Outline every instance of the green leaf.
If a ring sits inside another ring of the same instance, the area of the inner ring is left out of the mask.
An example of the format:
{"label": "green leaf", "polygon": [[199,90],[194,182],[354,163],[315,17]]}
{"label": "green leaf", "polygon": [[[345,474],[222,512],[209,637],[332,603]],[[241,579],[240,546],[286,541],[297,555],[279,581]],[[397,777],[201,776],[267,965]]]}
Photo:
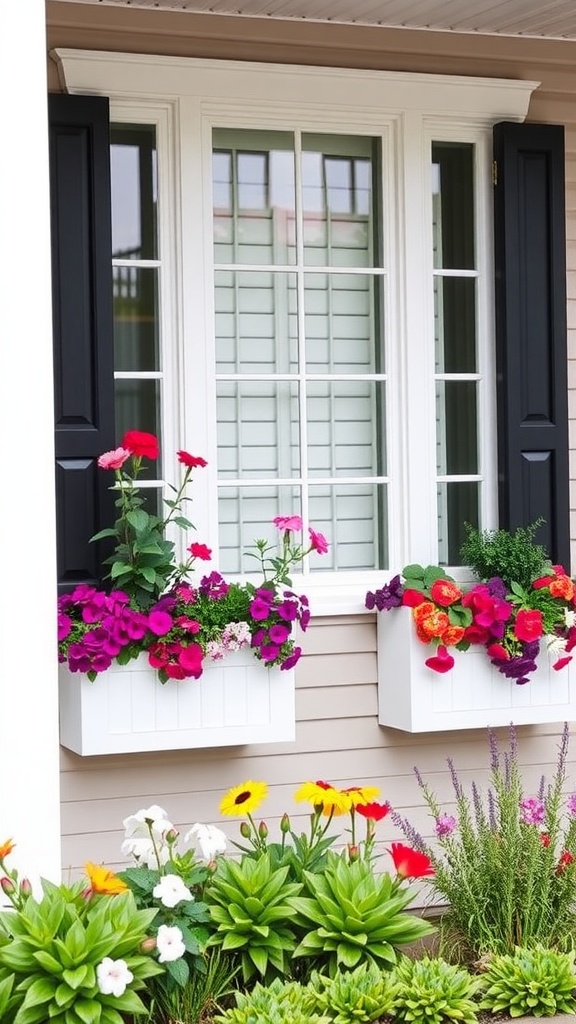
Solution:
{"label": "green leaf", "polygon": [[57,985],[54,980],[40,977],[33,981],[26,993],[23,1006],[31,1007],[43,1004],[49,1002],[53,999]]}
{"label": "green leaf", "polygon": [[168,962],[164,965],[167,972],[174,980],[178,985],[182,987],[186,985],[189,979],[190,973],[188,965],[184,958],[182,957],[177,960]]}
{"label": "green leaf", "polygon": [[98,1024],[101,1018],[102,1012],[102,1007],[100,1003],[93,999],[77,999],[74,1005],[74,1009],[82,1024]]}

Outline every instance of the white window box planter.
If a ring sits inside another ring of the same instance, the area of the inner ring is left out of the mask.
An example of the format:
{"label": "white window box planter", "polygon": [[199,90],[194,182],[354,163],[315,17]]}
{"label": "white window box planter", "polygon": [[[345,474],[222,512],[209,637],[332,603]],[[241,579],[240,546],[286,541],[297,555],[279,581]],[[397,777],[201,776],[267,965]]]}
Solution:
{"label": "white window box planter", "polygon": [[60,739],[63,746],[81,755],[111,754],[291,741],[295,740],[295,693],[294,670],[268,669],[258,662],[249,650],[231,654],[220,663],[206,662],[201,679],[171,680],[162,685],[144,653],[124,667],[114,664],[108,671],[99,674],[93,684],[85,675],[70,672],[65,664],[59,668]]}
{"label": "white window box planter", "polygon": [[545,650],[541,650],[538,669],[527,684],[519,685],[503,676],[491,663],[483,647],[472,647],[466,652],[452,651],[456,663],[450,672],[441,675],[426,667],[425,660],[433,654],[432,646],[422,644],[416,637],[412,615],[407,607],[380,612],[377,616],[379,724],[414,733],[504,726],[512,722],[518,725],[576,720],[576,661],[556,672],[552,667],[552,661]]}

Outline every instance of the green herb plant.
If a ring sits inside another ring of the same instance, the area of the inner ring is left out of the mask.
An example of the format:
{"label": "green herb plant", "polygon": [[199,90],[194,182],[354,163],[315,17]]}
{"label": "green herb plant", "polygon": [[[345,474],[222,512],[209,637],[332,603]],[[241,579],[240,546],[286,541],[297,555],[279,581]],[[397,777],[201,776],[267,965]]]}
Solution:
{"label": "green herb plant", "polygon": [[399,987],[394,980],[393,972],[383,971],[373,962],[361,964],[353,970],[337,970],[332,977],[313,971],[307,986],[314,997],[314,1009],[322,1013],[328,1014],[334,1024],[351,1024],[376,1021],[393,1013],[396,997]]}
{"label": "green herb plant", "polygon": [[462,563],[470,567],[482,582],[495,577],[500,577],[510,589],[512,582],[527,590],[534,580],[549,573],[551,566],[545,547],[534,542],[535,533],[544,522],[541,518],[526,527],[519,527],[511,532],[506,530],[488,531],[480,531],[466,523],[466,538],[460,550]]}
{"label": "green herb plant", "polygon": [[299,882],[290,881],[288,864],[278,868],[269,852],[265,851],[256,859],[249,855],[243,855],[238,861],[220,858],[215,872],[206,888],[205,895],[215,930],[210,937],[209,944],[239,957],[244,982],[248,982],[257,974],[264,981],[270,981],[276,976],[287,976],[290,972],[290,959],[296,945],[296,935],[291,922],[295,916],[293,901],[302,888]]}
{"label": "green herb plant", "polygon": [[[86,893],[86,881],[80,881],[69,887],[43,881],[43,897],[38,901],[31,895],[17,902],[13,908],[0,913],[0,1019],[3,1024],[106,1024],[123,1024],[126,1014],[141,1014],[147,1010],[137,991],[144,989],[147,980],[163,972],[163,968],[147,953],[141,952],[156,912],[152,910],[138,910],[131,892],[114,895],[90,895]],[[107,957],[114,962],[123,961],[122,969],[132,976],[121,995],[107,994],[100,990],[98,968]]]}
{"label": "green herb plant", "polygon": [[423,919],[404,912],[413,898],[413,892],[387,873],[376,875],[368,862],[359,860],[351,862],[330,851],[324,872],[320,874],[304,873],[307,894],[291,898],[291,904],[296,910],[305,933],[294,953],[294,957],[306,957],[327,968],[330,975],[334,976],[338,968],[352,969],[362,963],[371,962],[388,967],[396,962],[396,947],[415,941],[434,931],[433,925]]}
{"label": "green herb plant", "polygon": [[538,945],[532,948],[517,947],[513,953],[496,955],[489,958],[487,970],[484,976],[484,992],[480,1007],[495,1013],[504,1013],[514,1018],[521,1016],[551,1016],[563,1013],[576,1014],[576,973],[574,963],[575,951],[561,952]]}
{"label": "green herb plant", "polygon": [[450,964],[440,957],[425,957],[415,960],[405,957],[398,963],[392,973],[393,980],[397,987],[393,1014],[396,1020],[419,1024],[443,1024],[447,1021],[457,1021],[463,1024],[474,1024],[477,1019],[477,1005],[475,997],[482,984],[480,978],[473,978],[465,968]]}

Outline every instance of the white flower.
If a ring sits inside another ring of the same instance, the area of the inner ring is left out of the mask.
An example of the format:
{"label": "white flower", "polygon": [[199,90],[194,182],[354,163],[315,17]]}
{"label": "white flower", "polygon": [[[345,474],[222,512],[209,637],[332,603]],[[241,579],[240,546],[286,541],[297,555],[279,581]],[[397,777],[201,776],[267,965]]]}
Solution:
{"label": "white flower", "polygon": [[[158,863],[153,843],[150,838],[145,838],[133,837],[124,840],[121,845],[121,851],[124,856],[133,856],[139,864],[144,864],[150,868],[158,868]],[[159,839],[156,839],[156,846],[159,861],[161,865],[166,864],[170,858],[170,848]]]}
{"label": "white flower", "polygon": [[161,925],[158,930],[156,939],[157,943],[157,948],[160,954],[158,958],[160,963],[163,963],[176,960],[185,954],[185,947],[181,930],[176,926]]}
{"label": "white flower", "polygon": [[157,805],[153,805],[148,808],[139,810],[136,814],[128,816],[123,822],[126,838],[130,838],[134,837],[139,838],[150,839],[150,833],[149,829],[151,829],[155,836],[162,838],[169,831],[173,829],[173,825],[168,819],[165,810]]}
{"label": "white flower", "polygon": [[160,880],[153,890],[153,896],[159,899],[165,907],[174,908],[180,901],[189,901],[195,898],[179,876],[174,874],[166,874]]}
{"label": "white flower", "polygon": [[553,634],[548,634],[545,638],[548,650],[551,655],[555,655],[563,653],[566,649],[567,643],[567,639]]}
{"label": "white flower", "polygon": [[195,823],[184,837],[184,842],[190,842],[197,857],[200,857],[207,862],[212,861],[217,854],[226,852],[227,838],[223,831],[215,826],[199,823]]}
{"label": "white flower", "polygon": [[571,628],[575,625],[576,621],[576,613],[573,609],[565,608],[564,613],[565,623],[567,628]]}
{"label": "white flower", "polygon": [[126,962],[122,959],[114,960],[106,956],[96,968],[98,989],[103,995],[111,995],[119,997],[123,995],[127,986],[133,979],[133,974],[128,968]]}

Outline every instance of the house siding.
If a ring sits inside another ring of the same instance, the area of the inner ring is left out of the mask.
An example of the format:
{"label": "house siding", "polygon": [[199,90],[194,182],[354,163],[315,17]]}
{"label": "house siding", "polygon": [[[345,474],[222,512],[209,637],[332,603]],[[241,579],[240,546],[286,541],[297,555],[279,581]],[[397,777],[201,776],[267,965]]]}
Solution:
{"label": "house siding", "polygon": [[[297,727],[295,743],[125,756],[81,758],[61,749],[61,782],[63,858],[64,874],[76,874],[87,859],[121,866],[122,818],[141,807],[158,802],[179,828],[198,820],[219,823],[218,804],[224,790],[248,778],[267,780],[271,791],[262,811],[273,835],[283,811],[289,811],[295,829],[306,829],[307,808],[294,802],[294,791],[303,780],[323,778],[342,786],[364,783],[380,786],[382,796],[426,835],[431,829],[412,770],[417,764],[448,811],[453,794],[445,756],[451,755],[464,781],[486,782],[488,759],[485,732],[472,731],[414,736],[381,727],[377,724],[376,635],[374,615],[316,619],[304,639],[304,657],[297,668]],[[575,43],[462,35],[221,17],[51,2],[47,3],[48,46],[157,53],[172,55],[515,78],[542,82],[531,101],[528,120],[566,125],[567,265],[572,565],[576,564],[576,108]],[[549,773],[557,752],[559,726],[545,726],[519,729],[520,751],[528,792],[536,789],[541,775]],[[379,841],[385,845],[399,835],[387,818],[378,827]],[[59,90],[55,65],[48,60],[49,89]],[[232,838],[237,838],[237,822],[225,828]],[[569,771],[576,761],[576,751],[572,751]]]}

